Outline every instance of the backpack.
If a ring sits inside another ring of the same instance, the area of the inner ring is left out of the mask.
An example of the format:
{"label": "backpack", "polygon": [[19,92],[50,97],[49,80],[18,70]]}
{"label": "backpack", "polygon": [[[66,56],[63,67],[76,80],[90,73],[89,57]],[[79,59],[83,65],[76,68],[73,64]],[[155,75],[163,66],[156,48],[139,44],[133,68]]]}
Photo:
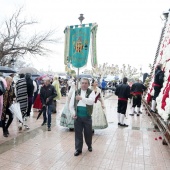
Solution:
{"label": "backpack", "polygon": [[4,94],[6,89],[5,89],[4,85],[2,81],[0,81],[0,96]]}

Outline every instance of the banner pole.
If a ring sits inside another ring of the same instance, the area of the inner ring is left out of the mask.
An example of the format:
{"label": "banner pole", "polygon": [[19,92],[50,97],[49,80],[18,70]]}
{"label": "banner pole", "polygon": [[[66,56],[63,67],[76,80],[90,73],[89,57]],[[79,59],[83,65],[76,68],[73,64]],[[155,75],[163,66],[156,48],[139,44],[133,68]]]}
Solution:
{"label": "banner pole", "polygon": [[[82,22],[85,18],[84,17],[83,14],[80,14],[80,17],[78,18],[80,22],[80,27],[82,27]],[[77,77],[78,77],[78,80],[77,80],[77,87],[76,90],[78,91],[78,84],[79,84],[79,68],[78,68],[78,73],[77,73],[78,74]],[[76,110],[75,110],[76,116],[77,116],[77,104],[76,104]],[[75,96],[75,97],[77,97]],[[77,102],[76,102],[77,103]]]}

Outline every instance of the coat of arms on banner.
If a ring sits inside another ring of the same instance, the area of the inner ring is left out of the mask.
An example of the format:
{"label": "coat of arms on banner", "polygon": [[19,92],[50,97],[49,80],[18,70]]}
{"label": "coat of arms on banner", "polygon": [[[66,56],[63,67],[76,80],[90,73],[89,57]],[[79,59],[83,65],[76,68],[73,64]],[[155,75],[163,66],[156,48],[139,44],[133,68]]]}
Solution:
{"label": "coat of arms on banner", "polygon": [[80,53],[83,49],[83,45],[81,40],[81,36],[76,43],[75,48],[76,52]]}

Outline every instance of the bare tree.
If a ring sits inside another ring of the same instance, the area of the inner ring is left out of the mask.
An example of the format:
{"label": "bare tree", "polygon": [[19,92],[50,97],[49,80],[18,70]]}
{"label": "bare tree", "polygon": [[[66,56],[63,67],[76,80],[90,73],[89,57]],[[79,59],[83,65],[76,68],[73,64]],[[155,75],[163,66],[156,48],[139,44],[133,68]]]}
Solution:
{"label": "bare tree", "polygon": [[94,68],[92,68],[92,72],[93,76],[96,76],[101,78],[102,80],[103,78],[104,77],[108,75],[112,75],[115,76],[119,74],[119,66],[117,65],[111,64],[113,65],[108,65],[108,63],[104,63],[103,65],[99,65],[98,67]]}
{"label": "bare tree", "polygon": [[[24,60],[26,59],[19,57],[18,58],[15,62],[15,68],[16,70],[22,68],[27,67],[31,67],[32,66],[32,62],[28,62]],[[12,62],[12,64],[13,64],[13,63]]]}
{"label": "bare tree", "polygon": [[127,65],[123,64],[122,67],[117,66],[119,65],[113,65],[115,64],[108,65],[108,63],[104,63],[103,65],[99,65],[98,67],[94,68],[92,68],[92,74],[93,76],[97,76],[101,78],[102,80],[103,78],[104,77],[108,75],[116,76],[127,77],[129,79],[139,78],[142,75],[139,75],[138,70],[135,68],[129,65]]}
{"label": "bare tree", "polygon": [[135,77],[139,78],[140,76],[137,69],[133,67],[128,64],[127,66],[124,64],[123,64],[121,69],[120,70],[119,74],[123,75],[121,76],[123,77],[121,78],[126,77],[129,79],[133,79]]}
{"label": "bare tree", "polygon": [[10,65],[11,63],[11,59],[15,59],[15,61],[18,57],[23,56],[28,53],[35,55],[44,55],[48,52],[50,52],[50,50],[44,46],[46,45],[44,44],[51,43],[57,43],[59,40],[59,38],[52,38],[56,32],[51,30],[45,33],[36,33],[29,38],[28,38],[26,33],[23,31],[27,30],[28,26],[31,26],[38,23],[35,21],[29,21],[26,19],[21,19],[22,9],[21,7],[20,9],[13,14],[10,19],[5,21],[2,25],[0,31],[0,65]]}

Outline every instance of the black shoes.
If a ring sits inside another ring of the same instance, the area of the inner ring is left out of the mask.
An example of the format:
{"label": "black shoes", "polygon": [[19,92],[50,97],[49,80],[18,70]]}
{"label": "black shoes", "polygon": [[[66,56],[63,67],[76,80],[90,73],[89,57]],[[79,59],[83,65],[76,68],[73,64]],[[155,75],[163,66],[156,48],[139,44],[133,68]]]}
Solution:
{"label": "black shoes", "polygon": [[[74,156],[79,156],[82,152],[83,151],[76,150],[74,154]],[[88,147],[88,151],[91,152],[92,152],[92,147]]]}
{"label": "black shoes", "polygon": [[28,129],[26,130],[30,129],[28,125],[24,125],[25,129]]}
{"label": "black shoes", "polygon": [[40,125],[42,126],[46,125],[46,122],[44,122]]}
{"label": "black shoes", "polygon": [[9,135],[9,131],[7,129],[6,131],[7,135]]}
{"label": "black shoes", "polygon": [[128,127],[129,125],[124,124],[120,124],[120,126],[124,127]]}
{"label": "black shoes", "polygon": [[74,128],[69,128],[69,131],[74,131]]}
{"label": "black shoes", "polygon": [[133,116],[135,115],[133,114],[137,114],[137,116],[141,116],[139,115],[143,113],[140,111],[138,113],[137,112],[133,112],[133,113],[128,115]]}
{"label": "black shoes", "polygon": [[74,153],[74,156],[78,156],[83,152],[81,151],[75,150],[77,151]]}
{"label": "black shoes", "polygon": [[134,114],[129,114],[130,116],[134,116]]}
{"label": "black shoes", "polygon": [[88,150],[90,152],[92,152],[92,147],[89,147]]}
{"label": "black shoes", "polygon": [[118,125],[124,127],[128,127],[129,125],[118,123]]}
{"label": "black shoes", "polygon": [[48,131],[51,131],[51,127],[48,127]]}
{"label": "black shoes", "polygon": [[4,137],[8,137],[8,136],[7,132],[4,132],[3,135]]}

